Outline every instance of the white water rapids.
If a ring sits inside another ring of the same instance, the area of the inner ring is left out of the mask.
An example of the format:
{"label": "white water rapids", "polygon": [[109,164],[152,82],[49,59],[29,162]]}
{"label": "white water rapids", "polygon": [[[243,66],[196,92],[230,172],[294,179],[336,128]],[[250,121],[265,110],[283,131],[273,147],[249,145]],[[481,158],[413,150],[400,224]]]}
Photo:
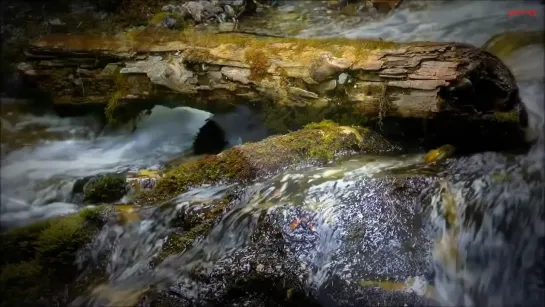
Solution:
{"label": "white water rapids", "polygon": [[[116,225],[103,231],[95,244],[96,250],[105,249],[114,250],[109,261],[111,286],[120,288],[141,289],[153,284],[163,284],[166,288],[177,282],[183,290],[187,272],[196,267],[211,269],[215,263],[228,256],[246,244],[260,215],[274,207],[287,204],[300,204],[316,211],[316,231],[323,234],[316,246],[318,256],[301,255],[301,261],[319,268],[310,275],[308,283],[319,287],[327,274],[349,275],[346,270],[355,269],[348,264],[337,263],[329,257],[338,249],[335,239],[346,234],[329,226],[346,214],[340,202],[352,192],[348,186],[391,171],[418,164],[422,156],[380,158],[364,156],[322,169],[282,174],[265,182],[258,182],[249,189],[247,199],[225,216],[209,237],[181,255],[169,259],[152,271],[147,264],[154,256],[168,232],[164,225],[170,217],[167,213],[126,226]],[[40,142],[34,145],[13,151],[2,157],[1,180],[2,195],[0,220],[3,224],[16,225],[35,219],[74,212],[81,208],[81,204],[69,203],[72,186],[77,178],[108,172],[118,172],[158,167],[163,163],[189,150],[193,137],[211,114],[205,112],[184,108],[166,110],[159,108],[132,134],[95,134],[82,119],[60,119],[53,116],[24,118],[18,126],[40,121],[51,129],[79,136]],[[304,30],[301,36],[322,37],[378,38],[397,41],[454,41],[481,46],[493,35],[507,31],[545,30],[544,6],[535,1],[405,1],[404,5],[387,17],[376,22],[347,28],[334,25],[318,26]],[[517,51],[505,60],[517,79],[522,99],[530,114],[530,125],[534,135],[540,139],[529,155],[515,157],[518,165],[529,165],[536,169],[543,167],[544,75],[545,51],[541,45],[532,45]],[[439,296],[445,302],[477,306],[508,306],[520,297],[518,284],[512,286],[511,301],[500,292],[506,288],[495,288],[488,301],[463,301],[464,289],[458,283],[439,276],[436,280]],[[476,155],[460,163],[473,170],[500,169],[508,164],[500,154],[489,153]],[[175,202],[180,207],[199,196],[209,199],[211,188],[204,187],[181,195]],[[369,235],[374,240],[391,240],[393,245],[400,244],[395,238],[383,238],[377,218]],[[476,198],[490,200],[485,194],[496,192],[504,198],[507,191],[496,191],[488,187],[480,190],[473,181]],[[507,10],[536,10],[537,16],[520,15],[508,17]],[[370,202],[365,208],[378,215],[386,214]],[[494,272],[474,270],[483,276],[500,278]],[[476,278],[466,271],[464,276],[455,275],[462,280],[472,281]],[[455,194],[468,190],[462,184],[452,187]],[[520,277],[506,267],[506,275],[501,278]],[[424,5],[425,9],[415,9],[410,2]],[[384,272],[388,272],[388,265],[383,265]],[[9,129],[21,129],[16,125]]]}

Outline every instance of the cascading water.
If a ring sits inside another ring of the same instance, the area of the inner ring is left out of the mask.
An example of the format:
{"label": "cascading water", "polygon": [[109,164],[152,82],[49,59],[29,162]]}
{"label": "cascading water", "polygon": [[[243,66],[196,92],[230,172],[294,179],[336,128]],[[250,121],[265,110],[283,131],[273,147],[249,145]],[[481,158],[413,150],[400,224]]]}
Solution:
{"label": "cascading water", "polygon": [[139,123],[139,129],[132,134],[114,132],[98,134],[96,126],[82,125],[92,120],[83,118],[61,119],[53,115],[36,117],[27,115],[12,129],[21,129],[28,125],[42,124],[46,126],[46,132],[65,132],[59,140],[44,141],[34,145],[10,152],[2,159],[1,178],[2,201],[0,218],[3,227],[27,223],[35,219],[50,217],[62,213],[77,212],[78,206],[70,203],[70,195],[74,184],[78,178],[104,173],[134,171],[139,169],[156,167],[190,149],[195,134],[211,113],[188,108],[169,109],[165,107],[157,106],[149,117]]}
{"label": "cascading water", "polygon": [[[210,235],[180,255],[170,257],[153,269],[143,263],[118,265],[119,257],[110,258],[110,285],[97,291],[98,296],[106,296],[112,303],[112,292],[124,297],[131,292],[140,293],[154,284],[175,293],[184,293],[185,299],[197,296],[202,284],[190,278],[191,272],[203,268],[208,275],[219,265],[250,244],[252,235],[263,216],[275,216],[291,226],[287,207],[299,206],[312,212],[304,223],[311,225],[313,235],[305,234],[308,245],[293,243],[301,235],[285,229],[282,236],[294,246],[293,253],[308,270],[301,282],[316,290],[334,275],[356,280],[366,276],[366,269],[383,276],[402,275],[412,280],[405,288],[407,292],[424,294],[427,283],[433,284],[432,299],[444,305],[489,306],[534,305],[543,300],[543,285],[539,281],[543,274],[543,250],[539,247],[545,236],[542,202],[543,180],[543,79],[543,47],[534,45],[522,49],[506,61],[518,79],[522,99],[528,111],[531,131],[538,140],[528,155],[509,156],[499,153],[484,153],[449,161],[438,175],[451,183],[439,182],[438,188],[425,190],[431,198],[431,207],[422,209],[431,214],[434,232],[422,233],[417,226],[408,237],[400,232],[399,226],[388,226],[383,219],[399,219],[398,213],[386,211],[355,187],[360,183],[368,188],[368,193],[381,193],[372,189],[373,178],[402,174],[408,170],[426,172],[425,168],[418,168],[421,156],[379,160],[374,162],[364,157],[324,169],[282,174],[265,182],[257,183],[247,189],[247,195],[215,226]],[[507,17],[507,9],[534,9],[539,12],[544,7],[534,2],[512,2],[462,1],[438,2],[427,3],[426,10],[400,9],[384,20],[357,28],[339,31],[341,35],[349,37],[379,37],[386,40],[410,41],[423,40],[464,42],[481,45],[492,35],[508,30],[543,30],[543,15]],[[339,253],[347,247],[340,244],[348,235],[342,216],[361,213],[342,207],[347,200],[369,215],[359,221],[367,227],[358,255],[362,261],[346,261]],[[413,239],[426,247],[431,236],[438,238],[433,253],[433,279],[428,278],[424,263],[428,259],[425,253],[409,260],[387,256],[404,253],[400,246]],[[158,235],[154,232],[135,243],[123,246],[128,257],[147,251],[146,261],[152,259]],[[174,212],[168,211],[155,220],[144,220],[125,228],[128,237],[139,237],[148,224],[163,225]],[[317,36],[323,29],[316,28],[305,31],[302,36]],[[408,216],[412,217],[419,208],[408,206]],[[179,203],[192,194],[185,194],[173,202]],[[519,240],[515,247],[505,236]],[[444,209],[448,202],[454,202],[455,208]],[[453,258],[453,249],[460,253],[459,259]],[[143,269],[146,273],[136,274],[135,267]],[[409,218],[406,223],[414,223],[419,219]],[[382,263],[377,257],[391,260]],[[456,216],[453,222],[448,214]],[[203,189],[189,193],[202,193]],[[497,179],[508,176],[509,180]]]}
{"label": "cascading water", "polygon": [[[142,220],[124,224],[108,223],[77,261],[83,266],[104,267],[109,277],[107,284],[94,288],[94,299],[80,298],[73,305],[91,304],[130,305],[138,300],[139,295],[154,287],[189,300],[221,290],[206,284],[194,275],[221,275],[227,262],[242,274],[250,270],[243,260],[255,254],[254,245],[276,240],[272,235],[262,233],[260,225],[267,222],[282,236],[282,256],[291,260],[272,266],[290,265],[295,277],[327,307],[333,303],[320,292],[327,292],[334,276],[347,282],[347,286],[370,284],[369,279],[388,278],[396,281],[405,294],[420,296],[434,288],[433,300],[444,305],[489,306],[532,306],[543,301],[543,243],[545,236],[543,204],[543,114],[543,46],[534,45],[521,49],[505,61],[517,78],[522,100],[530,114],[530,126],[536,145],[526,155],[508,155],[500,153],[482,153],[448,160],[436,169],[422,164],[423,156],[383,157],[361,156],[319,169],[311,168],[286,172],[265,181],[252,184],[231,204],[232,208],[214,224],[210,234],[182,253],[158,262],[158,256],[168,235],[175,231],[171,225],[177,214],[198,201],[207,202],[224,197],[232,187],[220,186],[198,188],[187,192],[166,203],[139,211]],[[77,206],[64,203],[75,179],[105,172],[124,171],[157,165],[189,148],[192,137],[210,114],[185,110],[163,112],[155,110],[133,135],[103,135],[92,139],[53,141],[10,153],[2,160],[2,222],[20,223],[33,215],[55,214],[77,210]],[[383,20],[351,29],[328,27],[307,29],[302,36],[316,36],[379,37],[385,40],[409,41],[420,40],[465,42],[481,46],[492,35],[509,30],[543,30],[543,15],[507,17],[507,10],[530,9],[542,12],[544,7],[536,2],[456,1],[425,2],[426,10],[413,9],[406,0],[407,8],[401,8]],[[411,183],[414,189],[408,189],[397,182],[414,175],[423,176]],[[265,271],[270,269],[264,259],[256,268]],[[411,195],[422,191],[426,197],[422,202]],[[164,119],[174,112],[185,119]],[[400,303],[383,297],[384,305]],[[428,270],[429,262],[433,262],[433,273]],[[426,228],[428,218],[433,223]]]}

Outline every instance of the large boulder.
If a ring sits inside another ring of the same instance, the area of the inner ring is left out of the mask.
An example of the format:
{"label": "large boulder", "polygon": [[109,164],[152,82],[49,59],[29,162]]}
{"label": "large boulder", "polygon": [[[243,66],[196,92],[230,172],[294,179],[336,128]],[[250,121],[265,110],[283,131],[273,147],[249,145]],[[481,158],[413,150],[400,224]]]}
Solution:
{"label": "large boulder", "polygon": [[[94,289],[100,301],[129,304],[139,301],[142,306],[209,306],[214,305],[237,306],[307,305],[311,306],[416,305],[425,302],[423,295],[431,275],[429,271],[431,243],[426,226],[427,207],[421,205],[421,192],[438,180],[434,175],[410,174],[419,168],[428,169],[430,164],[419,163],[416,167],[405,168],[369,158],[363,162],[348,161],[336,167],[288,172],[247,187],[228,185],[192,189],[155,209],[144,228],[155,230],[139,239],[133,239],[144,230],[133,225],[119,235],[115,249],[120,253],[111,259],[110,283]],[[398,171],[390,171],[383,163],[394,167]],[[145,265],[145,258],[152,261],[152,267]],[[133,255],[139,255],[138,262]],[[157,242],[163,242],[159,248]]]}
{"label": "large boulder", "polygon": [[[275,304],[290,306],[308,305],[325,306],[396,305],[414,305],[422,303],[429,272],[431,242],[425,231],[425,221],[420,204],[420,192],[435,180],[420,176],[403,178],[388,177],[375,179],[367,178],[361,181],[333,180],[322,184],[320,188],[307,194],[306,206],[288,204],[265,210],[257,208],[251,217],[234,209],[213,229],[208,238],[177,258],[171,258],[159,266],[159,270],[170,271],[183,263],[194,264],[195,270],[191,272],[192,279],[181,277],[177,286],[152,298],[161,301],[177,301],[182,306],[226,303],[231,306],[244,306],[246,302],[256,306],[271,306]],[[203,252],[214,248],[219,249],[205,259],[196,259]],[[323,198],[324,204],[308,204],[315,198]],[[235,225],[254,225],[245,229]],[[236,233],[236,239],[228,238],[231,233]]]}

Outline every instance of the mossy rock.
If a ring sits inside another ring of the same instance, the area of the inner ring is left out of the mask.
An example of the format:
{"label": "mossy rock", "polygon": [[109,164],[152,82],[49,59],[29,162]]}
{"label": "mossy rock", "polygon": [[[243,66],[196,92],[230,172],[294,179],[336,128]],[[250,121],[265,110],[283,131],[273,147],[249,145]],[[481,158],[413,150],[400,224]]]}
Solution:
{"label": "mossy rock", "polygon": [[163,179],[159,181],[154,189],[138,195],[134,200],[134,204],[157,204],[184,192],[189,188],[205,184],[213,184],[221,182],[237,183],[248,183],[260,177],[270,176],[287,167],[305,164],[323,165],[341,155],[348,153],[371,153],[376,154],[400,150],[378,134],[365,128],[342,126],[328,120],[307,125],[303,129],[283,135],[272,136],[261,141],[253,143],[249,143],[226,150],[217,155],[209,155],[178,165],[167,171]]}
{"label": "mossy rock", "polygon": [[0,266],[0,294],[2,298],[1,306],[35,306],[39,305],[50,306],[54,302],[64,306],[67,302],[62,302],[68,288],[68,296],[74,297],[80,289],[81,284],[73,283],[79,272],[75,264],[77,251],[92,240],[105,221],[105,215],[108,207],[101,206],[82,210],[75,214],[42,221],[20,228],[13,229],[1,234],[1,246],[2,250]]}
{"label": "mossy rock", "polygon": [[429,151],[424,158],[424,162],[427,163],[432,163],[443,160],[452,156],[455,151],[455,147],[449,144],[446,144],[436,149]]}
{"label": "mossy rock", "polygon": [[85,185],[83,189],[84,197],[84,201],[92,203],[114,202],[122,198],[128,191],[128,186],[126,182],[126,178],[124,176],[116,174],[109,175],[99,176],[89,180]]}
{"label": "mossy rock", "polygon": [[229,193],[220,199],[215,199],[208,202],[198,202],[190,204],[179,212],[173,223],[172,227],[177,227],[179,231],[171,233],[167,238],[157,258],[153,261],[152,265],[156,265],[160,263],[169,256],[180,254],[195,243],[197,239],[207,236],[224,212],[227,206],[231,203],[233,196]]}

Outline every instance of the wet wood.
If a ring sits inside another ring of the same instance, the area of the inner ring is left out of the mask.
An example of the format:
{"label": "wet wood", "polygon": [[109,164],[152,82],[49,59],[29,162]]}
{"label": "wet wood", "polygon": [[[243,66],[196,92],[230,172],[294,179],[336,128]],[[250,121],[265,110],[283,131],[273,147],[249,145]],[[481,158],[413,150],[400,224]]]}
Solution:
{"label": "wet wood", "polygon": [[[464,44],[419,42],[403,44],[378,41],[338,39],[329,40],[262,37],[240,34],[155,33],[139,33],[133,37],[102,37],[55,35],[43,37],[28,47],[26,64],[33,66],[32,73],[37,73],[38,87],[50,94],[54,104],[120,103],[126,104],[132,101],[174,99],[184,105],[212,111],[234,102],[255,105],[267,101],[278,105],[320,109],[350,108],[355,116],[370,117],[385,116],[423,118],[432,118],[441,113],[465,114],[476,116],[498,112],[517,112],[521,105],[514,77],[498,58],[475,47]],[[517,121],[516,116],[502,118]]]}

